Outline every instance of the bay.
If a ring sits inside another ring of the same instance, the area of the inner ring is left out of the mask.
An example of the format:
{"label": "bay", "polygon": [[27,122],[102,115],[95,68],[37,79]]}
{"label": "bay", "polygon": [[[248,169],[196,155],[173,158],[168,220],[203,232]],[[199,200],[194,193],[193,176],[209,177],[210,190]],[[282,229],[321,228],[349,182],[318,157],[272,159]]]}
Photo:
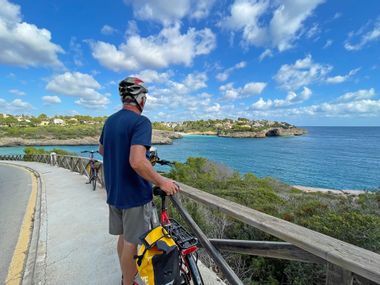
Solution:
{"label": "bay", "polygon": [[[263,139],[231,138],[222,138],[214,136],[200,136],[188,135],[181,139],[177,140],[171,145],[160,145],[156,146],[159,156],[163,159],[184,162],[189,157],[204,157],[227,166],[241,173],[251,172],[260,177],[270,176],[292,185],[299,185],[324,188],[337,189],[374,190],[380,188],[380,127],[305,127],[309,133],[305,135],[296,137],[271,137]],[[96,146],[44,146],[45,149],[59,148],[79,154],[81,150],[96,149]],[[16,154],[23,153],[23,147],[1,147],[0,154]]]}

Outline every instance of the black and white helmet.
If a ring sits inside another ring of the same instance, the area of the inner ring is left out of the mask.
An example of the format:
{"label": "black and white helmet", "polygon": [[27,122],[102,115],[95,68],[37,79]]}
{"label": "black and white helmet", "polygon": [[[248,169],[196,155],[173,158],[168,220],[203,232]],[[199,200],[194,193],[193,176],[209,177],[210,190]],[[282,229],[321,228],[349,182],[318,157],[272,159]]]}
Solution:
{"label": "black and white helmet", "polygon": [[142,84],[144,83],[141,79],[134,77],[127,77],[119,83],[119,95],[124,98],[125,97],[135,97],[141,94],[145,94],[149,92],[148,91],[147,88]]}

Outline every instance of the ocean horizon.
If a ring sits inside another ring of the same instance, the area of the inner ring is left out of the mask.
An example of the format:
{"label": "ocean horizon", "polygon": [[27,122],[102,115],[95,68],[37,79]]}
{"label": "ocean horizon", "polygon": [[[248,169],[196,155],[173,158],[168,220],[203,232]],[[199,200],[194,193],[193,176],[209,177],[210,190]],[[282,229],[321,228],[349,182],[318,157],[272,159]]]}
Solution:
{"label": "ocean horizon", "polygon": [[[156,145],[160,158],[174,161],[185,162],[188,157],[203,157],[224,165],[243,174],[250,172],[260,177],[265,177],[269,176],[291,185],[295,185],[342,190],[363,190],[374,191],[380,189],[380,127],[374,126],[363,127],[359,126],[306,126],[307,134],[293,137],[270,137],[262,139],[242,138],[224,138],[215,136],[197,135],[185,135],[182,139],[174,140],[173,145]],[[80,155],[80,151],[88,149],[96,149],[96,146],[90,145],[88,146],[41,146],[46,149],[60,148]],[[24,146],[16,147],[0,147],[0,154],[19,154],[23,153]]]}

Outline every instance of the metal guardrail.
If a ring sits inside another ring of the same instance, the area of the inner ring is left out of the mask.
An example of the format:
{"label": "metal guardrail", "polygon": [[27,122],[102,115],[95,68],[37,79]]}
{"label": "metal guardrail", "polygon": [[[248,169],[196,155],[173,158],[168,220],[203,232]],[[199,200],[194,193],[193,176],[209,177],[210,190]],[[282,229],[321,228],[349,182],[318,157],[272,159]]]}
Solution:
{"label": "metal guardrail", "polygon": [[[217,209],[228,216],[247,224],[287,242],[250,241],[207,239],[177,199],[172,199],[174,205],[199,238],[203,247],[208,251],[231,284],[242,284],[236,276],[222,260],[219,260],[220,254],[214,251],[214,247],[219,249],[237,253],[314,263],[327,264],[327,272],[326,285],[352,285],[354,277],[363,285],[380,284],[380,255],[375,253],[328,236],[266,214],[210,194],[184,184],[179,183],[184,195],[211,208]],[[40,162],[63,167],[75,172],[88,176],[89,159],[81,157],[56,155],[56,159],[48,155],[34,155],[28,156],[12,155],[10,156],[0,156],[0,160],[27,160]],[[100,163],[98,175],[99,182],[104,185],[103,167]]]}

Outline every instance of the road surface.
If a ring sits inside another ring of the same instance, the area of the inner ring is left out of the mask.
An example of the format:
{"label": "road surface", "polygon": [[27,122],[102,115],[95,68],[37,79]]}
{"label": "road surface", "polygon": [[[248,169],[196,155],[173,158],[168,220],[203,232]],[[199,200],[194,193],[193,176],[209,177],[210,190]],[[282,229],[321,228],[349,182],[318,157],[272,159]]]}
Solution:
{"label": "road surface", "polygon": [[4,284],[8,272],[8,268],[11,261],[16,244],[18,240],[20,228],[22,224],[26,208],[32,188],[31,186],[32,180],[29,172],[19,167],[11,166],[0,163],[0,284]]}

